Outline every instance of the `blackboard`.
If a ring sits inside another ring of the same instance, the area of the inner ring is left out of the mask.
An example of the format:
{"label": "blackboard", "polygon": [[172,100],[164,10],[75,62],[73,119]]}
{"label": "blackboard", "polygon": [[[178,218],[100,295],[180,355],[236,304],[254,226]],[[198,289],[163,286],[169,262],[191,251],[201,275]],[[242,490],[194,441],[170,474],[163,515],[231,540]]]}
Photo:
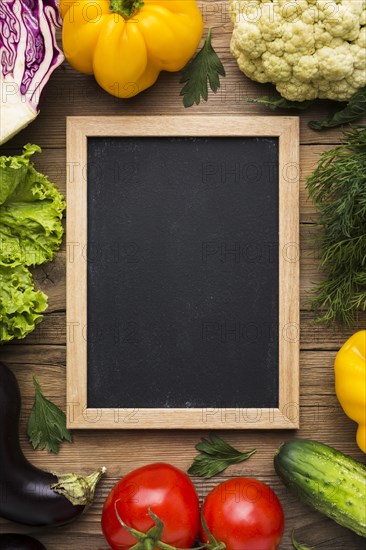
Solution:
{"label": "blackboard", "polygon": [[[127,428],[154,427],[297,427],[298,420],[298,260],[295,256],[298,226],[297,118],[261,118],[255,132],[240,121],[239,132],[234,120],[197,117],[106,118],[109,132],[100,118],[69,119],[71,166],[85,166],[68,186],[68,227],[74,238],[86,234],[82,249],[83,265],[74,258],[68,269],[68,304],[74,304],[71,311],[74,336],[80,327],[83,336],[68,344],[68,401],[74,404],[68,418],[70,427],[123,427]],[[75,160],[75,130],[82,134],[84,164],[81,157]],[[83,368],[74,364],[81,359]],[[82,401],[84,407],[75,414]],[[150,125],[144,133],[144,122]]]}

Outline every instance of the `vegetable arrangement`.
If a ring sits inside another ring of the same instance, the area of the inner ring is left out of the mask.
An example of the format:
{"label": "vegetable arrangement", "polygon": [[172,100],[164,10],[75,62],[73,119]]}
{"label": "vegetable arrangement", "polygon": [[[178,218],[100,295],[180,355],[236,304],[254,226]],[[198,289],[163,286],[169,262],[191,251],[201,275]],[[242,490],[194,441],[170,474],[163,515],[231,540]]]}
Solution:
{"label": "vegetable arrangement", "polygon": [[53,259],[54,254],[60,247],[63,233],[62,217],[65,206],[64,198],[45,175],[38,173],[29,159],[33,154],[42,150],[38,146],[29,144],[24,147],[23,155],[16,156],[0,156],[0,274],[2,282],[0,292],[0,344],[16,338],[24,338],[42,319],[42,314],[47,307],[47,297],[43,292],[34,290],[32,276],[27,267],[42,264]]}
{"label": "vegetable arrangement", "polygon": [[203,32],[203,24],[202,17],[195,0],[98,0],[94,2],[93,14],[86,16],[88,0],[76,1],[61,0],[60,4],[63,21],[63,46],[66,58],[75,69],[86,74],[94,74],[99,85],[110,94],[122,98],[130,98],[154,84],[162,70],[169,71],[179,71],[184,67],[195,52]]}
{"label": "vegetable arrangement", "polygon": [[103,532],[112,550],[124,550],[132,547],[138,550],[152,550],[156,548],[167,550],[192,547],[200,531],[201,545],[211,550],[276,550],[283,533],[284,523],[283,510],[276,496],[268,486],[258,480],[249,478],[235,478],[218,485],[207,497],[203,506],[200,519],[198,498],[193,484],[184,473],[168,464],[159,463],[145,466],[131,472],[116,484],[107,498],[103,509],[102,520]]}
{"label": "vegetable arrangement", "polygon": [[[253,99],[271,108],[306,109],[318,99],[332,99],[342,106],[324,121],[310,122],[311,129],[320,130],[351,122],[366,113],[366,4],[349,0],[304,0],[290,5],[284,0],[231,1],[234,30],[230,47],[242,71],[251,79],[275,84],[280,96]],[[71,65],[82,73],[93,74],[101,87],[116,97],[130,98],[154,84],[161,71],[183,71],[181,95],[186,108],[207,100],[209,87],[216,93],[226,70],[212,46],[210,29],[201,50],[189,64],[203,33],[203,20],[195,0],[95,0],[90,12],[87,0],[61,0],[64,51]],[[284,513],[276,494],[263,482],[249,477],[233,478],[218,485],[207,495],[200,514],[197,492],[188,476],[170,464],[159,463],[138,468],[119,481],[107,498],[102,512],[102,529],[112,550],[142,550],[190,548],[198,541],[207,550],[276,550],[284,530]],[[28,144],[20,157],[0,157],[0,343],[24,337],[42,320],[48,297],[34,287],[29,267],[52,260],[62,241],[65,200],[48,178],[35,170],[29,158],[41,148]],[[366,308],[366,154],[366,127],[357,127],[345,133],[342,145],[323,154],[319,165],[306,184],[320,216],[322,263],[328,277],[318,288],[312,305],[321,312],[319,321],[353,322],[356,310]],[[7,498],[0,500],[0,516],[26,525],[47,526],[63,525],[78,518],[91,505],[96,485],[106,469],[100,468],[88,476],[49,473],[35,468],[26,460],[19,444],[20,392],[14,375],[0,362],[0,485]],[[56,0],[1,0],[0,5],[0,98],[1,106],[0,145],[37,117],[41,92],[63,57],[56,43],[54,27],[60,23]],[[295,439],[281,446],[273,460],[277,474],[299,499],[359,535],[366,538],[365,500],[366,466],[319,442]],[[346,414],[358,423],[357,443],[366,453],[366,393],[365,374],[366,330],[352,336],[337,354],[335,365],[336,394]],[[34,378],[36,398],[28,424],[28,434],[33,447],[58,452],[62,440],[72,441],[63,412],[43,396],[38,381]],[[243,453],[213,434],[196,445],[199,452],[187,473],[209,478],[255,455],[255,449]],[[27,535],[5,534],[0,535],[0,550],[45,550],[43,545]],[[293,532],[292,543],[297,550],[309,550],[297,542]]]}
{"label": "vegetable arrangement", "polygon": [[339,321],[348,325],[355,319],[355,314],[358,309],[366,310],[366,153],[366,127],[359,126],[344,133],[342,145],[323,153],[317,167],[307,181],[307,189],[319,214],[319,222],[321,229],[319,244],[321,255],[321,265],[327,277],[315,290],[315,295],[311,305],[319,312],[318,322],[330,322]]}
{"label": "vegetable arrangement", "polygon": [[46,472],[38,469],[28,462],[22,451],[19,440],[20,392],[15,376],[4,364],[0,363],[0,461],[1,465],[0,476],[1,493],[7,497],[0,499],[0,516],[6,519],[27,525],[38,526],[50,526],[63,525],[76,519],[89,507],[93,500],[95,488],[105,469],[101,468],[86,477],[76,474],[59,474]]}
{"label": "vegetable arrangement", "polygon": [[358,332],[349,338],[338,352],[336,356],[334,367],[335,371],[335,380],[336,394],[341,405],[348,417],[358,423],[357,438],[357,443],[361,450],[366,454],[366,330]]}
{"label": "vegetable arrangement", "polygon": [[366,7],[364,3],[351,0],[305,0],[301,2],[289,2],[285,0],[256,0],[252,2],[231,0],[231,15],[234,26],[231,42],[231,52],[237,60],[240,70],[251,79],[263,83],[272,83],[285,101],[265,97],[254,100],[273,108],[305,108],[316,98],[334,100],[340,102],[349,101],[346,111],[321,123],[312,123],[311,128],[319,130],[353,120],[365,113],[366,77]]}
{"label": "vegetable arrangement", "polygon": [[0,70],[0,100],[1,108],[0,145],[8,140],[37,117],[41,95],[51,75],[64,59],[63,55],[57,44],[55,36],[55,26],[60,24],[57,0],[36,0],[32,2],[25,0],[0,0],[0,57],[1,61]]}

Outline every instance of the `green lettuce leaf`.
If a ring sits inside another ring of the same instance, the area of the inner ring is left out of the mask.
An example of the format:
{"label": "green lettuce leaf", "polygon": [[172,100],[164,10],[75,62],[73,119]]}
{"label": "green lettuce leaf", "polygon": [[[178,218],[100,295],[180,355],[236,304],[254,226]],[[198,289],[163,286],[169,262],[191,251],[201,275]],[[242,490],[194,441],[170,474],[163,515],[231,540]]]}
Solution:
{"label": "green lettuce leaf", "polygon": [[34,290],[32,275],[25,266],[8,267],[0,264],[0,344],[16,338],[24,338],[42,319],[42,314],[47,307],[47,297],[43,292]]}
{"label": "green lettuce leaf", "polygon": [[40,147],[29,144],[24,147],[23,155],[12,157],[0,156],[0,265],[9,266],[25,265],[29,266],[42,264],[53,259],[54,253],[59,249],[63,234],[62,217],[65,206],[65,201],[55,185],[50,182],[47,177],[37,172],[30,161],[30,157],[36,152],[41,152]]}

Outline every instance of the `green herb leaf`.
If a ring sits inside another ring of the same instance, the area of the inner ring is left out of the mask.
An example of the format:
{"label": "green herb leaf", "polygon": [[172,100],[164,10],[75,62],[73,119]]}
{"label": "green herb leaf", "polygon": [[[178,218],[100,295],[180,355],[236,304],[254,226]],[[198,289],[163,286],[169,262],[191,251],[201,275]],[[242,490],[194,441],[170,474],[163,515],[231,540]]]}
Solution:
{"label": "green herb leaf", "polygon": [[214,434],[212,434],[208,439],[202,438],[201,441],[194,447],[201,453],[195,457],[193,462],[188,471],[189,474],[206,478],[210,478],[219,473],[225,470],[228,466],[242,462],[250,458],[256,451],[255,449],[242,453]]}
{"label": "green herb leaf", "polygon": [[324,281],[315,288],[314,297],[311,301],[311,305],[318,313],[317,322],[332,323],[338,321],[348,326],[354,322],[357,309],[366,310],[366,126],[358,126],[343,134],[342,145],[322,153],[318,166],[307,180],[307,188],[319,215],[319,224],[322,228],[318,238],[318,244],[321,254],[321,264],[326,276]]}
{"label": "green herb leaf", "polygon": [[295,532],[296,531],[292,530],[291,539],[292,544],[295,549],[296,550],[311,550],[311,548],[307,546],[302,545],[298,543],[295,537]]}
{"label": "green herb leaf", "polygon": [[187,108],[200,103],[201,98],[207,101],[208,97],[208,84],[215,94],[220,86],[220,76],[225,77],[226,73],[222,63],[211,44],[211,29],[209,29],[207,37],[202,48],[194,58],[183,70],[183,76],[180,82],[185,84],[180,93],[183,97],[184,106]]}
{"label": "green herb leaf", "polygon": [[72,442],[72,435],[66,427],[66,417],[63,411],[58,408],[55,404],[45,398],[42,393],[37,378],[33,375],[33,379],[35,390],[35,400],[28,422],[27,433],[34,450],[38,447],[42,449],[47,448],[49,452],[58,453],[62,440]]}
{"label": "green herb leaf", "polygon": [[308,124],[310,128],[316,131],[322,131],[322,130],[335,127],[352,122],[363,116],[366,112],[366,86],[354,94],[348,102],[346,106],[342,108],[333,114],[328,115],[326,119],[322,121],[312,121]]}
{"label": "green herb leaf", "polygon": [[245,97],[244,100],[250,103],[255,103],[263,105],[267,107],[273,111],[277,109],[293,109],[304,110],[308,108],[313,104],[315,100],[309,100],[300,102],[296,101],[291,101],[279,96],[275,97],[263,96],[258,98],[253,98]]}

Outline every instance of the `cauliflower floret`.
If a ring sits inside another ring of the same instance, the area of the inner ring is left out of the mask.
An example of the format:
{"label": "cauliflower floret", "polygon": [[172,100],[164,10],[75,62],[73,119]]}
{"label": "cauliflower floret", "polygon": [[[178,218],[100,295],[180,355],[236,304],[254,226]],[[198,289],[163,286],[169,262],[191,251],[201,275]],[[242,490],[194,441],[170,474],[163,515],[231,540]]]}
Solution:
{"label": "cauliflower floret", "polygon": [[295,78],[292,78],[287,81],[278,82],[276,86],[277,91],[284,97],[292,101],[300,101],[316,99],[318,96],[318,91],[316,87],[312,84],[306,83],[299,80]]}
{"label": "cauliflower floret", "polygon": [[365,82],[365,69],[355,69],[351,75],[347,80],[348,84],[354,88],[356,89],[359,88],[363,87]]}
{"label": "cauliflower floret", "polygon": [[293,68],[293,73],[296,78],[305,82],[309,82],[313,80],[318,74],[319,68],[318,60],[316,56],[309,55],[305,55],[300,58],[298,62]]}
{"label": "cauliflower floret", "polygon": [[290,100],[301,101],[318,97],[346,101],[359,89],[366,86],[366,0],[291,0],[230,0],[233,13],[234,30],[231,42],[231,50],[238,63],[240,69],[249,77],[260,82],[273,82],[282,96]]}
{"label": "cauliflower floret", "polygon": [[271,82],[275,77],[278,80],[286,80],[290,78],[292,73],[292,68],[287,62],[285,58],[277,56],[268,52],[265,52],[262,57],[263,62],[263,66]]}
{"label": "cauliflower floret", "polygon": [[345,45],[343,46],[338,46],[335,48],[325,47],[317,51],[317,55],[320,75],[327,81],[338,81],[351,76],[354,69],[354,65],[352,53],[349,47]]}
{"label": "cauliflower floret", "polygon": [[231,44],[231,50],[234,57],[238,57],[242,52],[247,54],[249,58],[254,59],[262,56],[263,53],[266,52],[266,44],[262,37],[258,26],[252,23],[247,23],[234,28]]}
{"label": "cauliflower floret", "polygon": [[351,41],[357,38],[360,28],[359,22],[360,14],[357,14],[352,11],[352,4],[358,2],[354,0],[348,3],[347,7],[343,5],[336,5],[331,2],[326,4],[324,8],[324,28],[334,37],[339,37]]}
{"label": "cauliflower floret", "polygon": [[323,80],[319,82],[319,92],[318,97],[320,98],[337,100],[338,101],[347,101],[350,89],[352,90],[351,96],[356,92],[355,88],[350,87],[346,79],[340,81],[334,82],[327,82]]}
{"label": "cauliflower floret", "polygon": [[311,26],[306,24],[301,21],[296,21],[298,22],[291,23],[286,26],[282,37],[285,45],[286,52],[291,53],[301,52],[312,53],[315,51],[315,42]]}

